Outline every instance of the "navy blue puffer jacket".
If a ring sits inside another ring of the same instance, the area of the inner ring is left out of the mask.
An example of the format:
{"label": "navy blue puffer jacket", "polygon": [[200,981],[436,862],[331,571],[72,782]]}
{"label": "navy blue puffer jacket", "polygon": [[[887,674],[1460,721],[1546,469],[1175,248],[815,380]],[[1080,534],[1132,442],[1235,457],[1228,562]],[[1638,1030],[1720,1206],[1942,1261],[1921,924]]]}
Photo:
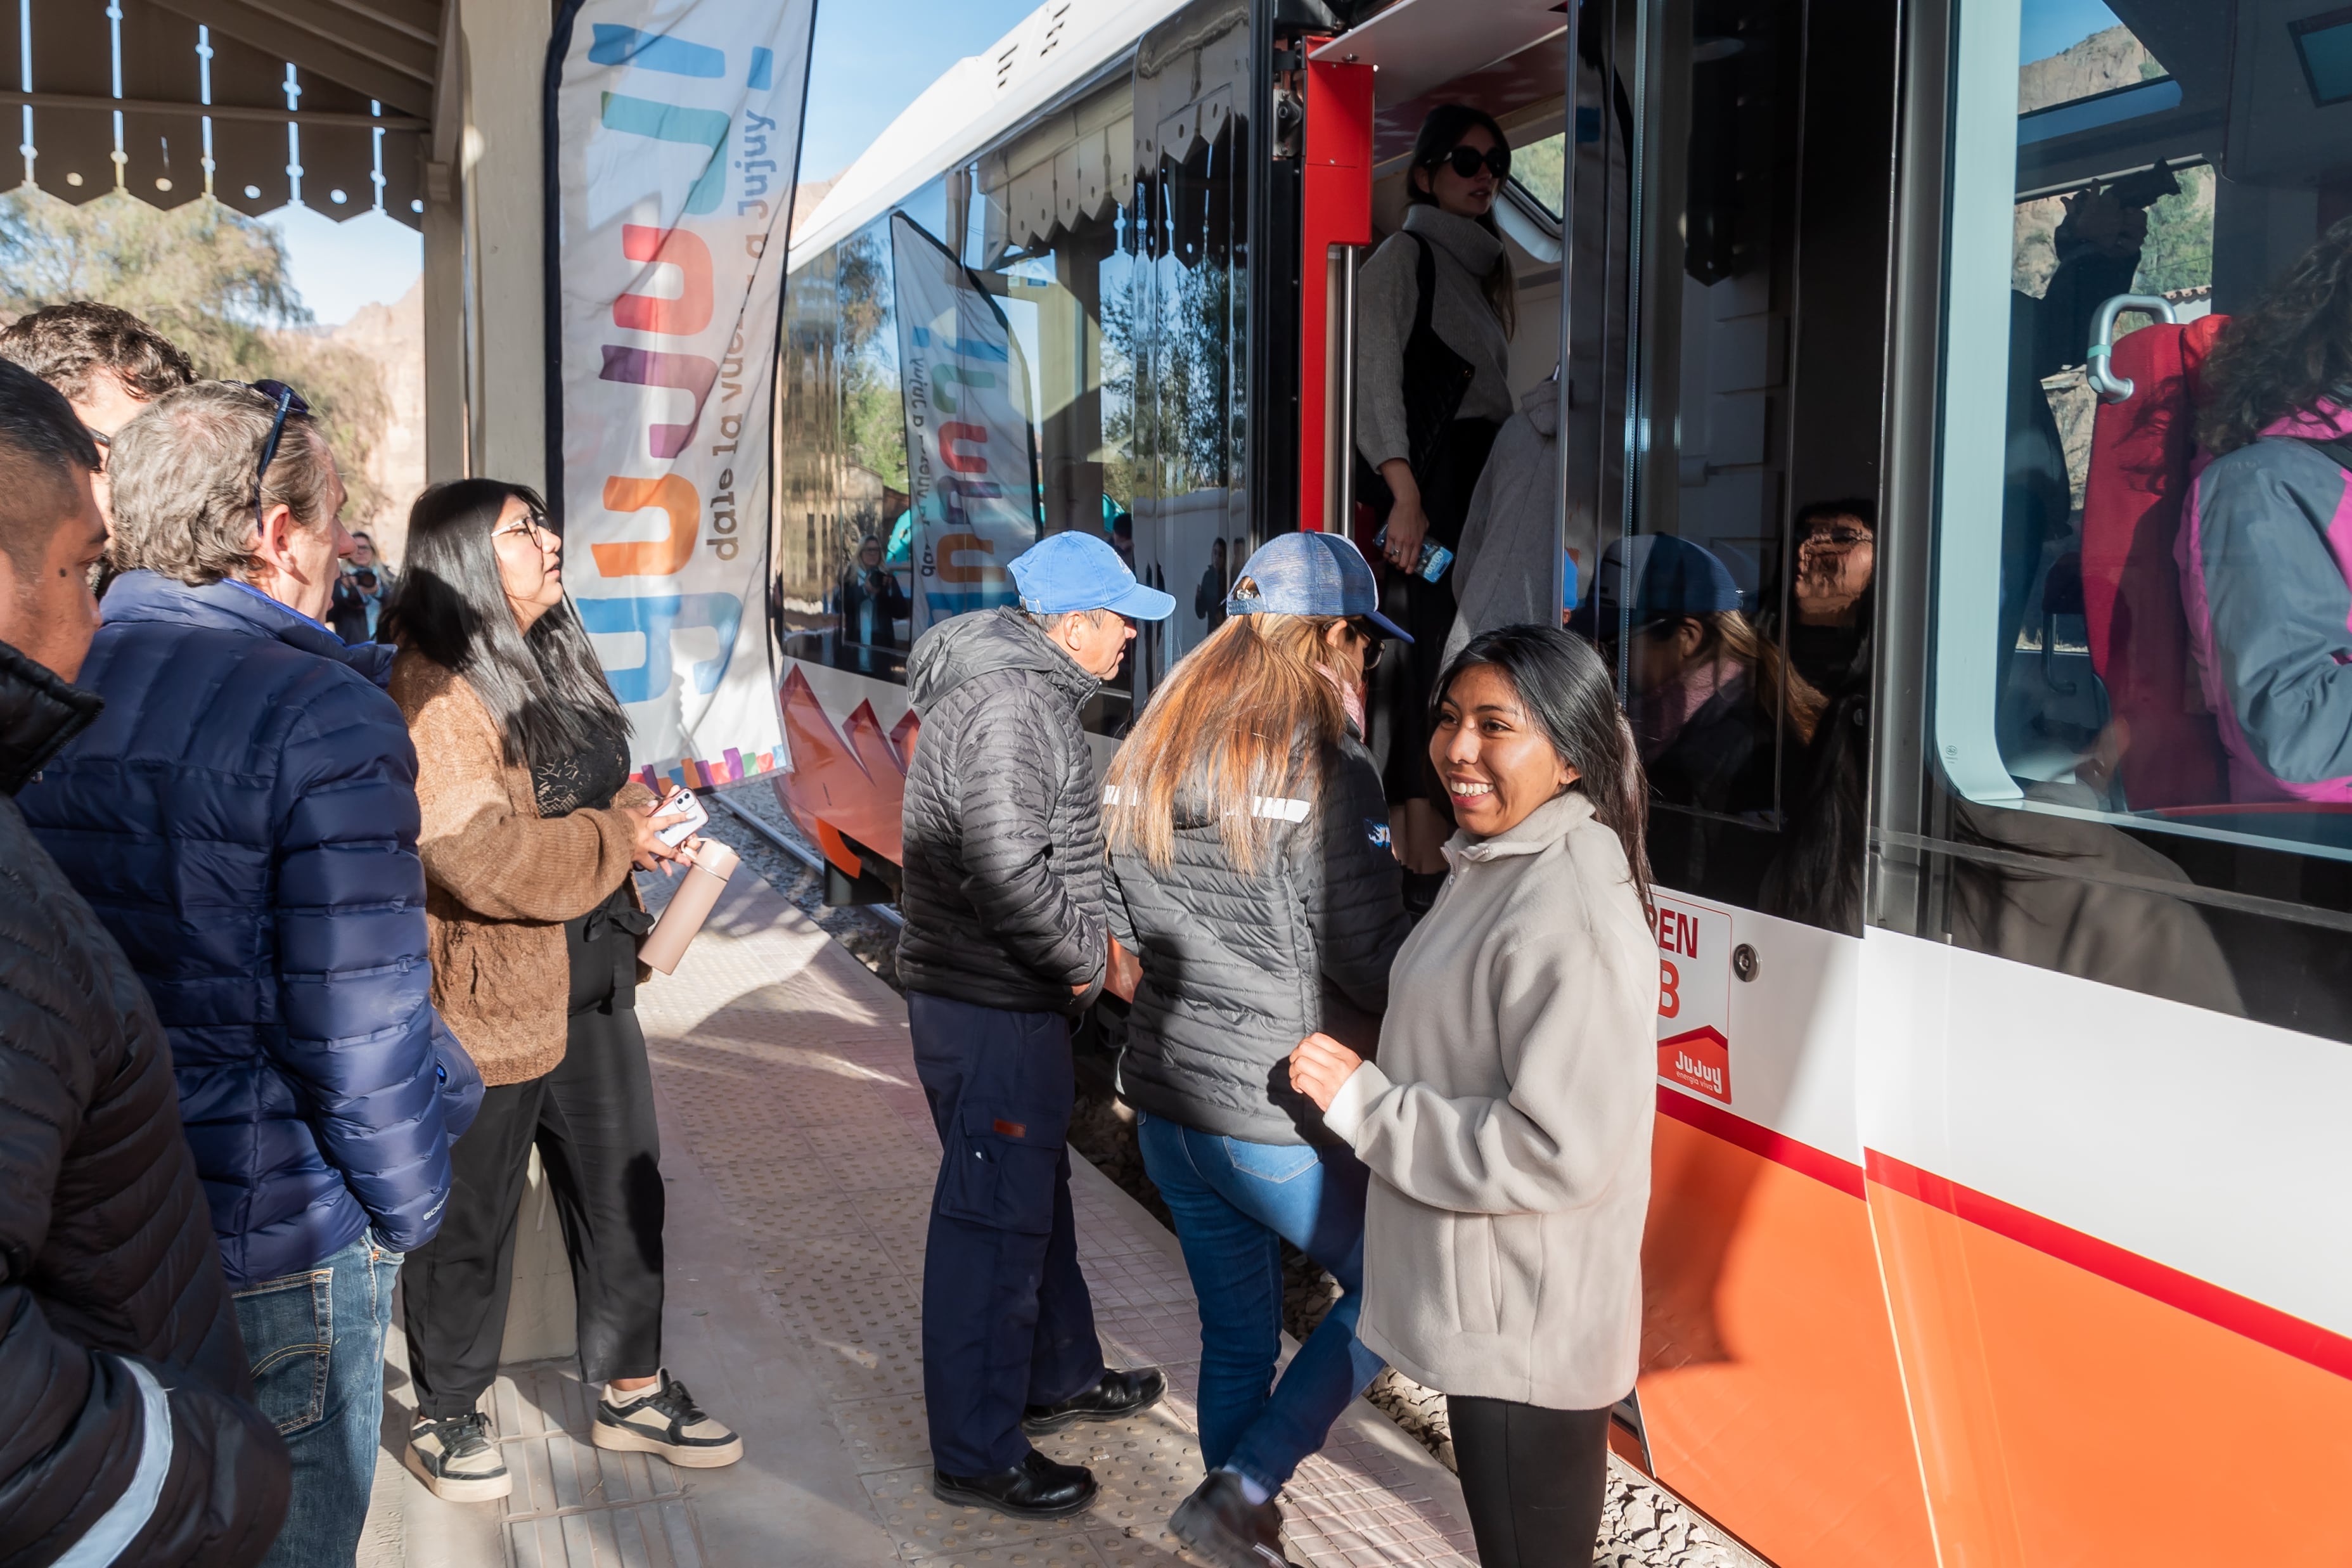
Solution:
{"label": "navy blue puffer jacket", "polygon": [[37,836],[114,936],[149,991],[168,1036],[184,1121],[231,1283],[268,1279],[310,1268],[373,1228],[386,1247],[409,1251],[435,1235],[449,1192],[448,1146],[479,1103],[479,1079],[431,1009],[414,752],[399,710],[381,689],[392,649],[345,647],[325,627],[234,581],[191,586],[137,571],[114,582],[80,683],[105,698],[104,713],[17,797]]}

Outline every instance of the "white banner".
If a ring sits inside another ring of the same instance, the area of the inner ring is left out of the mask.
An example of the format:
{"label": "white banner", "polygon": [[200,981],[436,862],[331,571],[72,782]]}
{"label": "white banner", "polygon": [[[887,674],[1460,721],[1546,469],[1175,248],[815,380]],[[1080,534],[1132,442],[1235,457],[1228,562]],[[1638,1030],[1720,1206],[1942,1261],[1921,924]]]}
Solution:
{"label": "white banner", "polygon": [[632,763],[646,777],[709,785],[777,767],[783,762],[768,616],[771,422],[778,312],[814,0],[570,0],[550,60],[557,229],[548,238],[560,373],[561,451],[566,578],[603,665],[633,724]]}
{"label": "white banner", "polygon": [[1037,542],[1042,528],[1029,372],[1003,310],[953,255],[901,213],[892,215],[896,313],[907,433],[909,509],[913,521],[914,633],[957,614],[1015,602],[1017,595],[1004,564]]}

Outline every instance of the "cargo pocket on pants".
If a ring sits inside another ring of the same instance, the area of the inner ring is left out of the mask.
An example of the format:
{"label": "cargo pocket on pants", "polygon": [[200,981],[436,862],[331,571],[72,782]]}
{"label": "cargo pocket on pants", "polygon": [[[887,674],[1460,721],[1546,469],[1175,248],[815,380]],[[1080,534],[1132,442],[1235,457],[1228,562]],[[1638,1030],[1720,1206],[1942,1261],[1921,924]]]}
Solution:
{"label": "cargo pocket on pants", "polygon": [[331,1268],[320,1268],[267,1281],[236,1292],[233,1300],[240,1334],[252,1362],[253,1404],[281,1435],[290,1435],[320,1422],[325,1415],[333,1336]]}
{"label": "cargo pocket on pants", "polygon": [[1035,1124],[1007,1113],[1004,1108],[966,1100],[962,1106],[944,1166],[938,1208],[947,1217],[1021,1234],[1046,1235],[1053,1229],[1055,1184],[1066,1128]]}

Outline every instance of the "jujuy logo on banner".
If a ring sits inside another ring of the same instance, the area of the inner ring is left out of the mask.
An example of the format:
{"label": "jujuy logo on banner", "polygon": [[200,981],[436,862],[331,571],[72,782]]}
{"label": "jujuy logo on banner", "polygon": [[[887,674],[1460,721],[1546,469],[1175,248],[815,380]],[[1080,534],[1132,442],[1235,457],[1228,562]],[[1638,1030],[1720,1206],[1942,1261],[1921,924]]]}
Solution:
{"label": "jujuy logo on banner", "polygon": [[720,784],[783,762],[766,602],[776,329],[814,4],[802,0],[568,0],[550,49],[550,162],[556,220],[548,237],[561,472],[550,479],[562,496],[569,586],[605,671],[633,723],[632,766],[688,784]]}
{"label": "jujuy logo on banner", "polygon": [[1002,309],[950,252],[901,213],[891,219],[893,268],[906,425],[916,579],[914,632],[958,614],[1013,603],[1017,596],[1004,564],[1036,542],[1042,532],[1029,371]]}

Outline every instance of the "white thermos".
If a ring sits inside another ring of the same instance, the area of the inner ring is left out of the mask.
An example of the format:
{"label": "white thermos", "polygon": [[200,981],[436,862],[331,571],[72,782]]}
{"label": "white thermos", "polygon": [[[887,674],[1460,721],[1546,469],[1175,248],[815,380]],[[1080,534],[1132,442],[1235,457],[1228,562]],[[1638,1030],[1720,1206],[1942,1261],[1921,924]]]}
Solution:
{"label": "white thermos", "polygon": [[701,928],[740,861],[738,854],[725,843],[706,837],[693,852],[688,870],[665,910],[639,947],[639,958],[661,973],[672,974],[692,940]]}

